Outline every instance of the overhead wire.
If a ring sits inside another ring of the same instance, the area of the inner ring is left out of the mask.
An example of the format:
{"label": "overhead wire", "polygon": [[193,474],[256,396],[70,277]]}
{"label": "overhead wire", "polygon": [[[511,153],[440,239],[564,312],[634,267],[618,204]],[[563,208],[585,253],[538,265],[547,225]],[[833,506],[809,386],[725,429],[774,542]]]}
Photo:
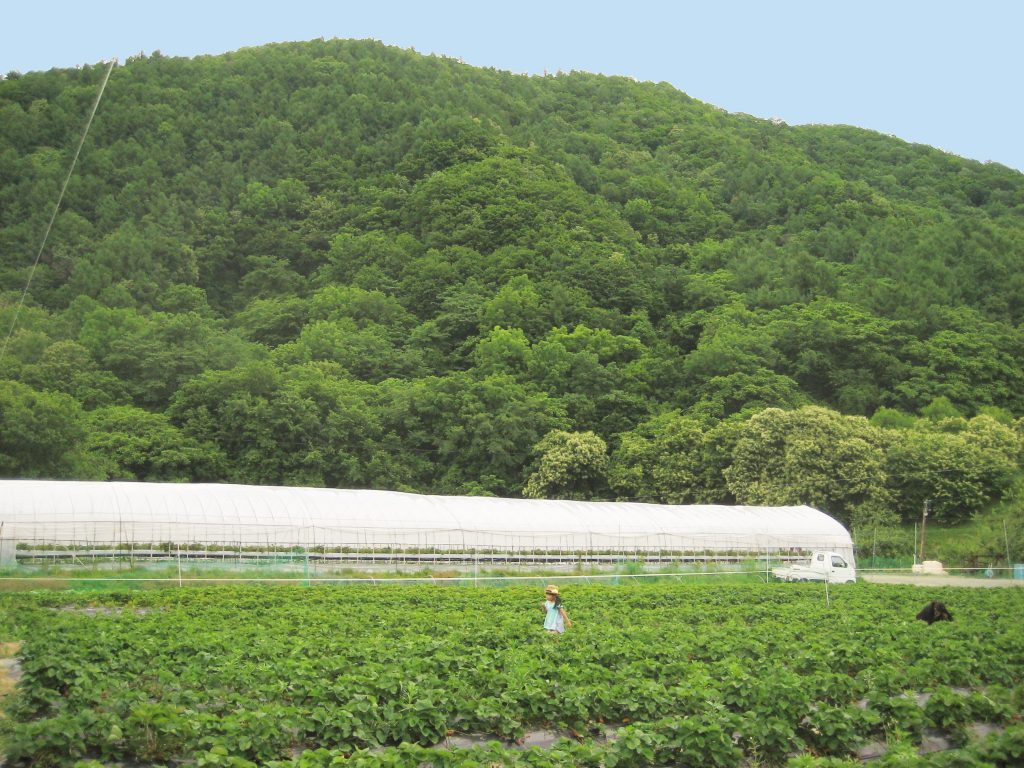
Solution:
{"label": "overhead wire", "polygon": [[68,171],[65,177],[59,194],[34,261],[30,269],[26,284],[15,311],[8,333],[0,350],[0,363],[2,363],[15,329],[37,267],[59,210],[63,198],[71,178],[108,81],[113,68],[117,62],[116,58],[110,61],[96,97],[94,101]]}

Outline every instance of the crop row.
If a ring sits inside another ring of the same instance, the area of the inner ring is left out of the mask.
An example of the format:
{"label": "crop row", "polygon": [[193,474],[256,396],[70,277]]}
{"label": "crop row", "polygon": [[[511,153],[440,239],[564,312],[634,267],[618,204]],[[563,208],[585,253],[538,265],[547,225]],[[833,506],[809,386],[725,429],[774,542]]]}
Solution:
{"label": "crop row", "polygon": [[[966,746],[974,721],[1002,724],[1011,743],[1024,703],[1023,591],[924,590],[864,585],[835,589],[827,606],[819,587],[787,585],[694,586],[662,584],[624,588],[580,587],[566,590],[575,629],[559,639],[542,632],[538,594],[522,588],[455,589],[425,586],[274,588],[242,586],[108,595],[97,602],[117,610],[101,614],[71,610],[97,598],[44,593],[5,597],[6,625],[24,641],[20,690],[10,707],[5,749],[9,765],[69,766],[79,759],[158,763],[184,759],[265,764],[301,759],[373,765],[421,757],[420,762],[440,763],[423,752],[453,733],[483,734],[510,742],[539,727],[573,734],[579,740],[534,757],[497,747],[510,760],[563,760],[563,764],[646,765],[669,763],[733,766],[743,759],[778,765],[795,752],[842,758],[867,740],[900,738],[916,744],[931,728]],[[937,596],[951,606],[957,621],[929,626],[912,618],[922,603]],[[605,745],[600,737],[613,726],[619,736]],[[922,707],[914,694],[930,694]]]}

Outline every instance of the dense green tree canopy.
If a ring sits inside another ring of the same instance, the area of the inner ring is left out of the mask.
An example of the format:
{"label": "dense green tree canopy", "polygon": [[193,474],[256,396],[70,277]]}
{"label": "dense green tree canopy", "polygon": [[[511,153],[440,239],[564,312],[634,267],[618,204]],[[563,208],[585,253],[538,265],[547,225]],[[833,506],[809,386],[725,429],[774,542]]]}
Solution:
{"label": "dense green tree canopy", "polygon": [[[610,496],[666,501],[818,504],[850,523],[913,515],[927,497],[944,520],[960,520],[1006,496],[1020,467],[1020,419],[1024,414],[1024,174],[856,128],[781,125],[704,105],[669,86],[580,73],[529,78],[366,42],[324,40],[262,47],[197,59],[138,57],[115,69],[0,366],[0,471],[7,475],[92,476],[382,487],[453,493]],[[89,66],[0,79],[0,329],[10,328],[50,212],[104,69]]]}
{"label": "dense green tree canopy", "polygon": [[606,443],[593,432],[571,433],[555,429],[536,444],[537,468],[528,479],[524,489],[524,495],[533,498],[547,498],[552,497],[584,500],[602,497],[605,490],[608,457]]}
{"label": "dense green tree canopy", "polygon": [[734,451],[732,465],[724,472],[730,489],[741,504],[805,504],[828,510],[848,524],[884,520],[889,507],[885,454],[885,435],[862,417],[843,417],[837,413],[816,407],[808,407],[793,411],[766,409],[754,416],[745,424]]}

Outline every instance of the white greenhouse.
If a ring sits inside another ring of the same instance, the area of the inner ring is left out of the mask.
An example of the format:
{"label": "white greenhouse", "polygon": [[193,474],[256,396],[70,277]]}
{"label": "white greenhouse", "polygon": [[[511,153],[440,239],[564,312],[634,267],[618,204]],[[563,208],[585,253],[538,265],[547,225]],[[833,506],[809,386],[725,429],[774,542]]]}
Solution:
{"label": "white greenhouse", "polygon": [[474,553],[589,555],[637,555],[706,556],[710,553],[735,556],[796,555],[819,549],[833,550],[853,560],[853,545],[849,532],[833,518],[808,506],[768,507],[595,502],[420,495],[388,491],[205,484],[0,480],[0,540],[11,561],[14,546],[27,550],[160,551],[183,550],[262,550],[299,549],[327,554],[388,552],[465,554]]}

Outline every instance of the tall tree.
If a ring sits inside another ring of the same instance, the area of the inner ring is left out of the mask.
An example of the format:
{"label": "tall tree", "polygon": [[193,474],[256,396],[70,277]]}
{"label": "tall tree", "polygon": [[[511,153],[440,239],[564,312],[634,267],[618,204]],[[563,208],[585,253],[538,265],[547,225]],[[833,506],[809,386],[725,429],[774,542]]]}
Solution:
{"label": "tall tree", "polygon": [[592,499],[601,497],[607,483],[606,477],[608,460],[607,447],[604,441],[592,432],[572,433],[554,429],[538,442],[533,451],[537,454],[536,469],[529,477],[523,491],[524,495],[530,498]]}
{"label": "tall tree", "polygon": [[740,504],[805,504],[819,508],[848,525],[859,525],[891,520],[886,485],[885,437],[862,417],[847,417],[819,407],[806,407],[792,412],[769,408],[751,418],[744,427],[734,450],[732,464],[725,472],[729,487]]}

